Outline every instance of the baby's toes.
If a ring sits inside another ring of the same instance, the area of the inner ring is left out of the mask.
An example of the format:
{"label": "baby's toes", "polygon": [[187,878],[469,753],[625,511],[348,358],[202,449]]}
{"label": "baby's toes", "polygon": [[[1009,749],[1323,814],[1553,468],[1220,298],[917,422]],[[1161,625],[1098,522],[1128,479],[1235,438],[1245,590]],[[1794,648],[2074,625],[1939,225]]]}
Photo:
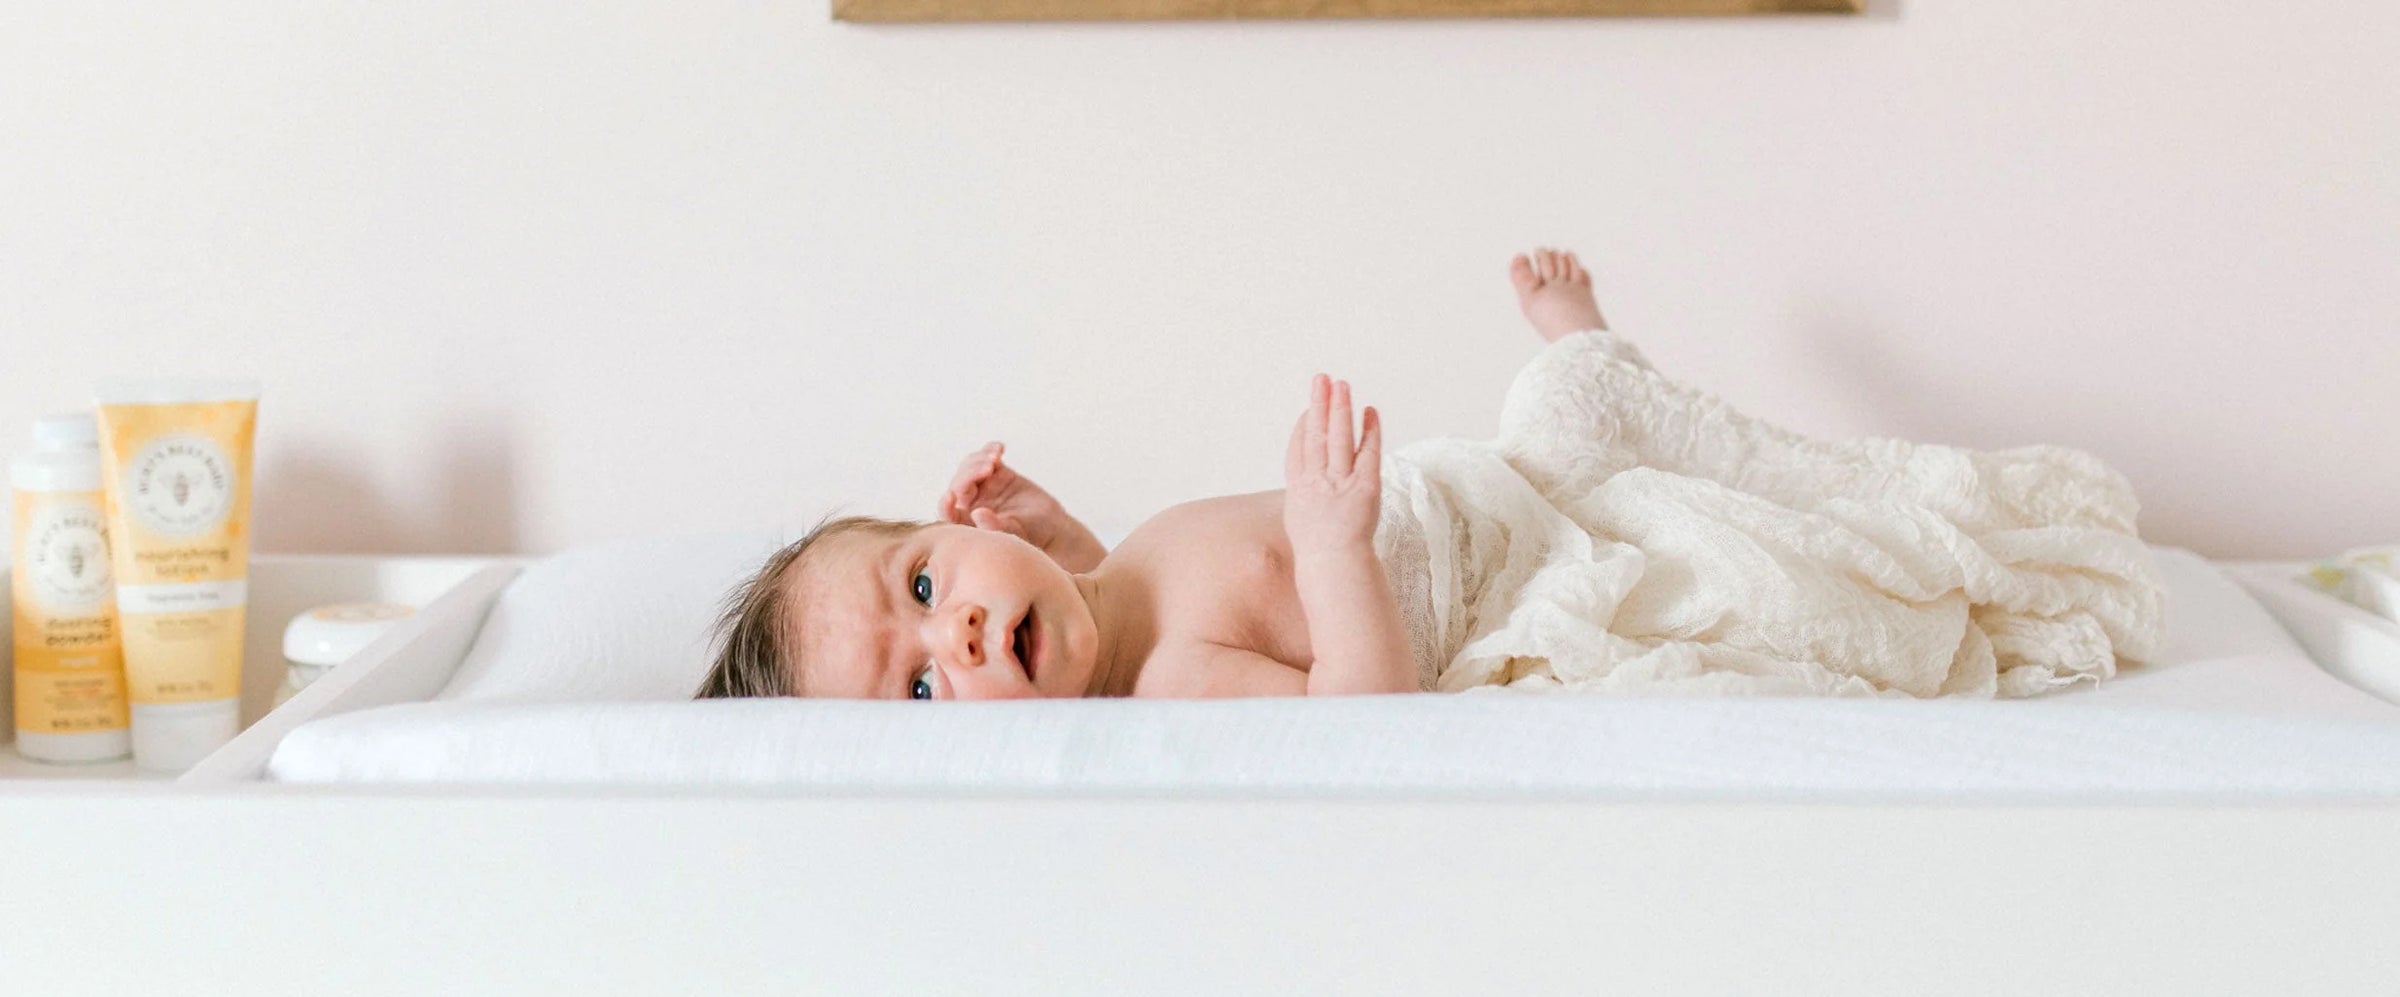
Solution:
{"label": "baby's toes", "polygon": [[1541,282],[1529,257],[1520,253],[1512,259],[1509,268],[1509,278],[1513,287],[1520,295],[1529,293],[1538,288]]}
{"label": "baby's toes", "polygon": [[1566,278],[1570,282],[1580,286],[1589,286],[1589,275],[1576,256],[1571,252],[1565,253],[1562,260]]}

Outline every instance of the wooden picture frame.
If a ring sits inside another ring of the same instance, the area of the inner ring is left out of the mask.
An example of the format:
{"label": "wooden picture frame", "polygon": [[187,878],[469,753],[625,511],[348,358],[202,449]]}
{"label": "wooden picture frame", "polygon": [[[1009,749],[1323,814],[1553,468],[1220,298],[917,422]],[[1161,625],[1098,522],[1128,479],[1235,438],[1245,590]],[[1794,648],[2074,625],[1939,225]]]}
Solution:
{"label": "wooden picture frame", "polygon": [[1082,21],[1349,18],[1445,18],[1633,16],[1706,16],[1815,13],[1858,13],[1868,0],[831,0],[834,19],[855,22]]}

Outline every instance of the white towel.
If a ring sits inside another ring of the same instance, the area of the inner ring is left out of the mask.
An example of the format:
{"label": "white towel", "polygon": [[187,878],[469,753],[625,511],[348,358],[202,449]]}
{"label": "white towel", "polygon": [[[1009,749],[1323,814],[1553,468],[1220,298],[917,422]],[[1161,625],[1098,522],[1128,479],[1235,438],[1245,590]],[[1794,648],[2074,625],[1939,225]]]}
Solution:
{"label": "white towel", "polygon": [[1888,439],[1814,441],[1737,412],[1717,398],[1664,379],[1627,343],[1605,331],[1565,336],[1531,362],[1511,387],[1494,441],[1425,440],[1387,456],[1377,544],[1401,607],[1424,688],[1807,695],[2021,696],[2113,675],[2117,657],[2146,661],[2161,643],[2163,590],[2149,550],[2135,535],[2136,500],[2124,479],[2088,453],[2048,445],[1985,453]]}

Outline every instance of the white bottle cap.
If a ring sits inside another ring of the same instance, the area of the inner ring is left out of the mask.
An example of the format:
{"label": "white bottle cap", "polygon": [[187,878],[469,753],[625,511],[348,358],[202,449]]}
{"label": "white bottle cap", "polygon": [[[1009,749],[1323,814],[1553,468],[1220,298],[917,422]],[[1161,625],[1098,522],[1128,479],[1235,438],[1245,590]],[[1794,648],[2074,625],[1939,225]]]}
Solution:
{"label": "white bottle cap", "polygon": [[123,729],[70,733],[49,733],[19,730],[15,738],[19,755],[31,760],[54,763],[84,763],[110,761],[125,758],[129,750],[128,732]]}
{"label": "white bottle cap", "polygon": [[357,602],[328,605],[309,610],[293,618],[285,630],[283,644],[284,657],[290,662],[321,667],[336,666],[346,661],[414,612],[413,607],[387,603]]}
{"label": "white bottle cap", "polygon": [[47,451],[82,449],[97,449],[99,437],[96,418],[89,413],[62,413],[40,417],[33,423],[32,438],[36,450]]}
{"label": "white bottle cap", "polygon": [[234,738],[239,731],[239,701],[230,698],[203,702],[172,704],[133,704],[131,708],[131,750],[136,767],[147,771],[177,773],[187,770]]}
{"label": "white bottle cap", "polygon": [[96,451],[61,450],[57,451],[38,451],[17,456],[9,465],[9,479],[12,489],[28,492],[94,492],[102,490],[101,466]]}

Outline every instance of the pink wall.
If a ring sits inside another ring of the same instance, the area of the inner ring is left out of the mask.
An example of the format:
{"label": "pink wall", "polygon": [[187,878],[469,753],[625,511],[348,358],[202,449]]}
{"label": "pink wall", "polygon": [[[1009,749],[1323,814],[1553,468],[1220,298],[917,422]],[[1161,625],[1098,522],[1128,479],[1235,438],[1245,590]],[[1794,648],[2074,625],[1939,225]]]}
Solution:
{"label": "pink wall", "polygon": [[809,522],[829,504],[922,515],[956,457],[992,437],[1107,529],[1186,497],[1276,485],[1283,432],[1308,372],[1330,368],[1388,411],[1395,438],[1488,432],[1500,387],[1536,344],[1519,327],[1498,269],[1508,253],[1537,241],[1579,246],[1600,276],[1609,315],[1669,369],[1807,432],[1896,435],[1989,447],[2053,440],[2099,451],[2143,492],[2149,536],[2217,555],[2300,555],[2400,537],[2400,70],[2400,4],[2199,0],[2173,5],[1905,0],[1856,18],[868,28],[830,24],[822,4],[431,3],[337,12],[313,4],[217,3],[200,10],[16,4],[0,28],[0,431],[81,400],[99,378],[185,370],[254,373],[266,379],[259,540],[280,550],[540,550],[622,535]]}

